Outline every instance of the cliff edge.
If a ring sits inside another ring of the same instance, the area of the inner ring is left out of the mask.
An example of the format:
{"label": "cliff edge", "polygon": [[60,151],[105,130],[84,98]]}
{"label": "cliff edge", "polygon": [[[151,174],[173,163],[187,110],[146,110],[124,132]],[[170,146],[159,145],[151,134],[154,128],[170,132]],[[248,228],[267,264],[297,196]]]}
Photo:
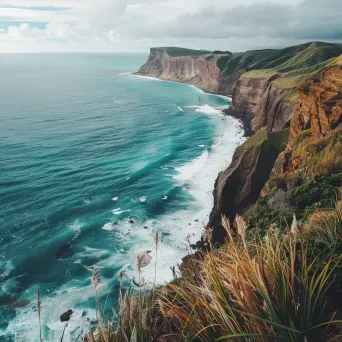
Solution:
{"label": "cliff edge", "polygon": [[[226,114],[234,116],[242,120],[246,134],[251,137],[236,150],[231,165],[219,174],[215,184],[214,195],[214,207],[211,213],[208,227],[213,227],[213,242],[222,243],[225,236],[221,223],[222,214],[226,216],[233,222],[236,214],[244,214],[253,209],[253,205],[260,200],[260,195],[268,195],[274,187],[274,179],[280,174],[288,173],[305,172],[298,166],[306,164],[307,151],[298,158],[299,151],[292,144],[306,134],[310,134],[307,141],[316,143],[330,134],[339,142],[329,144],[339,165],[327,172],[335,172],[339,170],[341,150],[339,143],[341,116],[340,66],[342,50],[342,45],[318,42],[313,42],[278,50],[261,50],[238,53],[213,53],[203,51],[174,48],[153,48],[147,62],[139,70],[139,74],[167,80],[193,84],[206,91],[232,96],[232,103]],[[311,166],[312,178],[322,174],[322,166]],[[322,153],[321,149],[312,147],[310,158],[314,158]]]}

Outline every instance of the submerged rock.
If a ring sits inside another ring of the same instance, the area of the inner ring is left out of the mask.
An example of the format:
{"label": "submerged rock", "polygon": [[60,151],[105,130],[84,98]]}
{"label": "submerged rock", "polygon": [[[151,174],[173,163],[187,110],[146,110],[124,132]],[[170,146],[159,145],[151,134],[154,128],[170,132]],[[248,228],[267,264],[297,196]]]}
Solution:
{"label": "submerged rock", "polygon": [[73,244],[70,242],[68,242],[60,248],[56,254],[56,257],[59,259],[65,259],[71,256],[72,252],[72,250]]}
{"label": "submerged rock", "polygon": [[61,315],[60,317],[60,321],[62,322],[66,322],[69,321],[73,313],[73,312],[71,309]]}
{"label": "submerged rock", "polygon": [[152,256],[150,255],[151,251],[146,251],[141,255],[139,255],[141,268],[145,267],[149,265],[152,259]]}

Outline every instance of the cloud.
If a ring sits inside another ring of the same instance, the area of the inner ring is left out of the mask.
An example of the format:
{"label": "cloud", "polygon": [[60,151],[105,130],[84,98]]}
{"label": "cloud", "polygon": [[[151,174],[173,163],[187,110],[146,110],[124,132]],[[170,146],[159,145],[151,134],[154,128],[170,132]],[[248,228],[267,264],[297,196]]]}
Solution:
{"label": "cloud", "polygon": [[214,8],[203,8],[195,13],[191,13],[180,14],[176,20],[169,20],[160,25],[160,23],[153,23],[146,26],[140,33],[141,35],[156,36],[166,36],[196,38],[202,37],[213,38],[225,38],[234,37],[246,39],[264,36],[263,37],[298,40],[305,39],[317,39],[342,38],[342,1],[338,0],[328,0],[324,2],[315,0],[307,0],[296,5],[291,5],[287,3],[279,3],[261,2],[248,5],[240,5],[233,8],[223,10]]}
{"label": "cloud", "polygon": [[[56,49],[96,49],[106,51],[129,51],[146,50],[152,45],[176,45],[194,48],[228,49],[233,51],[267,47],[277,47],[301,43],[308,40],[342,40],[342,0],[327,0],[323,1],[313,0],[241,0],[235,3],[224,0],[216,0],[214,4],[211,0],[55,0],[0,0],[0,23],[11,22],[0,35],[2,43],[0,49],[15,50],[43,50],[56,44]],[[44,24],[42,29],[37,23]],[[19,22],[15,26],[12,22]]]}

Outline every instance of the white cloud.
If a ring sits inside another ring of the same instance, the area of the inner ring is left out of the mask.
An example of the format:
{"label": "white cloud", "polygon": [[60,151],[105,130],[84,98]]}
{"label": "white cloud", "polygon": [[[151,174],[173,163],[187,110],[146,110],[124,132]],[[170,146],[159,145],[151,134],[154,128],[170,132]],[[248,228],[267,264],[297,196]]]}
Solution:
{"label": "white cloud", "polygon": [[8,28],[0,32],[0,51],[64,51],[130,51],[147,50],[150,46],[167,45],[187,46],[192,48],[227,49],[234,51],[266,47],[273,47],[289,45],[317,39],[342,39],[342,20],[339,15],[342,11],[342,2],[338,0],[327,0],[323,2],[315,0],[240,0],[235,2],[223,0],[216,0],[214,4],[211,0],[33,0],[0,0],[0,20],[4,21],[18,22],[18,25],[11,24]]}

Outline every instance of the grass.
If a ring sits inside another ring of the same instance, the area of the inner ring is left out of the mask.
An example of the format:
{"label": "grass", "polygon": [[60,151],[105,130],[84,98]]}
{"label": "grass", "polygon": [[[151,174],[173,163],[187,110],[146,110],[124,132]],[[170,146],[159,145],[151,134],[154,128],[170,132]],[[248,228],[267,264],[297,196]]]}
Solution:
{"label": "grass", "polygon": [[232,75],[239,70],[246,70],[246,71],[262,69],[271,69],[281,73],[295,72],[296,76],[313,72],[316,65],[321,68],[320,64],[337,57],[342,54],[342,45],[319,42],[313,42],[277,50],[262,50],[250,51],[223,56],[218,59],[218,66],[223,74],[226,76]]}
{"label": "grass", "polygon": [[296,170],[302,170],[303,177],[306,178],[310,177],[315,174],[329,174],[342,169],[342,160],[341,156],[342,150],[342,126],[338,127],[325,136],[315,141],[310,140],[310,135],[311,130],[306,130],[301,133],[293,144],[293,150],[290,162],[296,165]]}
{"label": "grass", "polygon": [[286,95],[284,99],[287,101],[288,101],[293,104],[296,104],[298,102],[299,98],[296,87],[291,89],[290,88]]}
{"label": "grass", "polygon": [[264,127],[260,129],[243,143],[240,148],[246,150],[250,149],[251,148],[256,147],[260,145],[265,141],[267,140],[267,136],[266,127]]}
{"label": "grass", "polygon": [[268,78],[273,76],[277,74],[277,72],[276,70],[268,69],[263,69],[261,70],[253,70],[246,73],[241,76],[244,78]]}
{"label": "grass", "polygon": [[174,57],[191,56],[196,57],[206,55],[211,53],[210,51],[200,50],[196,50],[184,48],[174,47],[166,47],[161,49],[164,49],[170,56]]}
{"label": "grass", "polygon": [[285,76],[278,78],[272,82],[277,87],[283,89],[292,89],[297,88],[302,84],[309,78],[310,78],[311,74],[303,74],[305,75],[293,76],[289,77]]}
{"label": "grass", "polygon": [[285,148],[287,144],[288,140],[289,133],[289,129],[287,128],[284,129],[279,131],[269,132],[267,134],[267,138],[269,145],[274,147],[280,152],[282,152]]}
{"label": "grass", "polygon": [[230,237],[224,247],[208,254],[204,261],[198,264],[197,279],[185,279],[179,284],[168,284],[170,291],[176,295],[170,299],[163,298],[160,304],[165,315],[177,321],[187,341],[278,341],[327,341],[334,338],[340,321],[335,320],[335,310],[328,309],[325,296],[333,278],[334,271],[339,264],[341,257],[331,258],[328,252],[323,262],[317,262],[316,258],[310,251],[308,242],[313,230],[301,234],[296,224],[292,228],[292,232],[282,233],[270,230],[267,239],[250,241],[246,240],[246,225],[243,220],[237,223],[237,234],[235,238],[228,221],[224,219],[224,225]]}
{"label": "grass", "polygon": [[[108,320],[99,315],[96,327],[85,336],[80,336],[74,341],[99,342],[165,342],[202,341],[206,342],[227,341],[265,342],[270,341],[302,342],[309,341],[338,341],[341,336],[341,327],[342,321],[337,318],[336,284],[335,275],[339,276],[338,280],[342,280],[341,258],[342,238],[342,203],[338,202],[334,210],[320,210],[310,217],[306,225],[301,224],[295,219],[287,230],[282,232],[273,225],[268,230],[266,236],[248,233],[251,229],[241,217],[237,217],[233,228],[224,217],[222,222],[227,232],[227,242],[219,249],[210,251],[198,258],[192,253],[192,262],[186,265],[191,269],[182,269],[182,276],[160,288],[153,287],[150,292],[144,287],[138,292],[123,291],[122,284],[123,271],[119,275],[120,282],[119,313]],[[100,275],[95,267],[92,279],[94,284],[96,307],[98,304],[97,287],[100,281]],[[41,299],[38,291],[38,318],[41,310]],[[141,263],[137,257],[137,270],[141,271]],[[158,234],[153,243],[158,249]],[[63,342],[65,329],[60,341]]]}
{"label": "grass", "polygon": [[335,61],[334,62],[338,65],[342,65],[342,55],[338,57],[337,57]]}
{"label": "grass", "polygon": [[333,63],[342,64],[341,56],[342,52],[342,45],[319,42],[313,42],[277,50],[263,50],[249,51],[241,53],[234,53],[230,55],[225,55],[218,58],[217,65],[224,76],[230,76],[240,71],[245,71],[242,78],[269,78],[273,76],[278,75],[276,79],[272,81],[275,87],[290,90],[284,98],[292,103],[297,103],[298,99],[296,89],[308,79],[316,72]]}

